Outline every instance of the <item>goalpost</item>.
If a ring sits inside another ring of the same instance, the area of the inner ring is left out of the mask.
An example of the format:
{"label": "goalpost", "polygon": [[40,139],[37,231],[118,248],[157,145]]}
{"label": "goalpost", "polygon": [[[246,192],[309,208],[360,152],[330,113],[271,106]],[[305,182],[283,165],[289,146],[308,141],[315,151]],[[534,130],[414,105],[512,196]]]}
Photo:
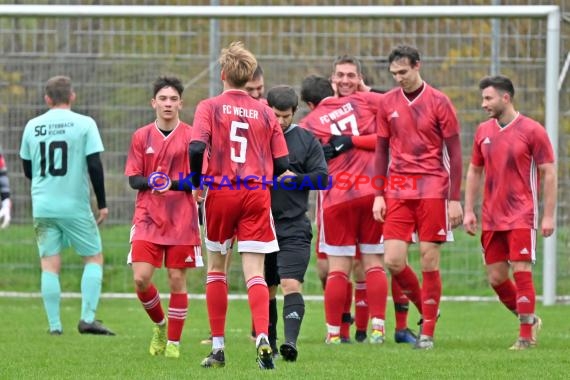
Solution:
{"label": "goalpost", "polygon": [[[86,5],[0,5],[0,18],[13,17],[21,17],[112,18],[122,17],[141,18],[155,18],[166,17],[208,19],[214,20],[238,18],[253,19],[267,18],[274,19],[294,18],[317,19],[372,19],[376,18],[391,19],[422,18],[428,19],[439,18],[455,19],[460,18],[498,19],[521,18],[541,18],[547,20],[546,40],[545,97],[545,126],[552,143],[555,155],[558,159],[558,137],[559,109],[558,86],[560,37],[560,11],[558,6],[375,6],[114,6]],[[543,304],[552,305],[556,300],[556,266],[557,239],[556,230],[552,237],[544,240],[543,285]],[[217,56],[219,48],[210,40],[211,57]]]}

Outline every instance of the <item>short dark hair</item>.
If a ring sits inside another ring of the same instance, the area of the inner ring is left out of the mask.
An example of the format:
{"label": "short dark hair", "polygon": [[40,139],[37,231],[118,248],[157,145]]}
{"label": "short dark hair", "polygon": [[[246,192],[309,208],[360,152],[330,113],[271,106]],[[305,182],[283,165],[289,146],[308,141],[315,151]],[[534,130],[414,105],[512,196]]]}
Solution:
{"label": "short dark hair", "polygon": [[514,86],[512,82],[508,77],[500,75],[494,76],[487,76],[480,80],[479,85],[479,90],[484,90],[485,88],[492,87],[501,92],[506,92],[510,95],[511,99],[514,98],[515,91]]}
{"label": "short dark hair", "polygon": [[334,95],[334,91],[330,82],[329,79],[315,75],[310,75],[303,80],[301,88],[301,99],[306,103],[310,102],[315,105],[318,105],[324,98],[329,97]]}
{"label": "short dark hair", "polygon": [[351,64],[355,66],[356,66],[357,72],[359,75],[362,73],[362,69],[360,61],[355,57],[354,56],[346,55],[341,55],[343,56],[338,56],[333,63],[333,73],[335,72],[337,65],[344,64]]}
{"label": "short dark hair", "polygon": [[258,64],[254,72],[253,73],[251,80],[256,80],[261,77],[262,77],[264,73],[262,67]]}
{"label": "short dark hair", "polygon": [[157,96],[155,95],[162,89],[167,87],[171,87],[175,89],[178,93],[181,98],[184,90],[184,87],[181,81],[177,77],[169,76],[161,76],[157,78],[153,84],[153,98]]}
{"label": "short dark hair", "polygon": [[73,92],[71,79],[66,76],[61,75],[52,77],[48,80],[45,86],[45,94],[50,98],[54,105],[66,104],[70,104],[71,98]]}
{"label": "short dark hair", "polygon": [[298,106],[298,97],[296,93],[292,87],[287,85],[278,85],[270,89],[267,94],[267,101],[269,106],[276,109],[282,111],[287,111],[290,107],[294,113]]}
{"label": "short dark hair", "polygon": [[418,50],[414,47],[407,45],[399,45],[393,49],[389,55],[388,59],[388,63],[390,64],[395,61],[405,58],[407,58],[412,67],[416,65],[420,60],[420,54]]}

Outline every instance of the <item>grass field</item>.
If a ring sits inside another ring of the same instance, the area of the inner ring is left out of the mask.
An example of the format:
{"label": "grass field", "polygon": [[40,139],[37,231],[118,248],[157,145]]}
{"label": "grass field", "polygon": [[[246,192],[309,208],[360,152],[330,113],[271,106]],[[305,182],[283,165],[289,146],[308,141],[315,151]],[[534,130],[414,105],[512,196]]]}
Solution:
{"label": "grass field", "polygon": [[[0,290],[11,291],[37,292],[39,288],[39,263],[32,225],[12,225],[8,229],[0,231]],[[460,229],[455,232],[456,242],[444,245],[441,263],[441,270],[445,295],[463,295],[492,296],[493,294],[486,281],[480,254],[479,239],[468,236]],[[132,274],[126,263],[126,257],[130,247],[128,241],[130,225],[102,225],[101,230],[104,248],[105,262],[103,292],[114,292],[133,293]],[[558,233],[558,294],[570,295],[570,258],[566,253],[570,247],[569,233],[561,229]],[[64,267],[61,274],[62,290],[69,292],[78,292],[83,267],[80,259],[71,249],[63,252]],[[233,259],[229,275],[230,290],[244,293],[245,289],[239,256],[235,254]],[[322,294],[320,283],[315,272],[314,255],[308,269],[304,289],[306,294]],[[201,269],[189,272],[188,285],[190,293],[203,293],[204,287],[205,270]],[[542,294],[542,246],[539,238],[538,247],[538,264],[535,269],[535,281],[538,294]],[[418,268],[418,260],[417,245],[413,245],[409,256],[412,266]],[[156,271],[156,282],[161,290],[166,283],[165,271]]]}
{"label": "grass field", "polygon": [[[436,348],[432,351],[416,351],[405,345],[397,345],[392,341],[393,309],[389,306],[387,314],[388,341],[382,346],[355,343],[329,347],[323,343],[325,332],[322,302],[307,302],[307,310],[299,342],[299,357],[297,362],[289,363],[277,360],[275,371],[260,372],[255,361],[254,344],[247,338],[250,320],[246,301],[230,301],[226,340],[226,367],[222,369],[204,369],[198,364],[211,348],[199,343],[209,332],[204,301],[191,300],[188,319],[183,335],[180,359],[167,359],[163,357],[152,357],[147,353],[152,325],[138,302],[131,299],[113,300],[105,299],[101,301],[98,316],[118,334],[114,337],[79,335],[76,330],[80,304],[79,299],[65,299],[62,304],[63,336],[51,336],[46,333],[47,324],[40,299],[0,298],[2,341],[0,348],[0,379],[173,379],[180,378],[221,379],[253,379],[261,375],[273,378],[292,379],[362,379],[375,378],[408,379],[566,379],[570,370],[570,357],[568,353],[570,330],[567,322],[568,306],[537,307],[544,323],[537,348],[519,353],[506,350],[517,336],[517,320],[497,302],[481,303],[444,302],[441,306],[442,315],[436,332]],[[414,311],[410,316],[411,325],[418,319]],[[282,339],[281,316],[277,335]]]}

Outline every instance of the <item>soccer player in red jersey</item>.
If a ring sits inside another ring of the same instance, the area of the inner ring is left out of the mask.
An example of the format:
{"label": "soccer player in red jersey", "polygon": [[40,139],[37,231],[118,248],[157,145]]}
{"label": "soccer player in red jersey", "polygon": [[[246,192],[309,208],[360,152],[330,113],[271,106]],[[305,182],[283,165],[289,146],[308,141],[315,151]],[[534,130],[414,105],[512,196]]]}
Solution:
{"label": "soccer player in red jersey", "polygon": [[[328,258],[329,270],[325,288],[325,312],[327,323],[327,344],[340,344],[340,330],[347,293],[348,278],[357,246],[361,250],[363,266],[366,274],[366,297],[372,322],[372,332],[369,339],[371,343],[381,344],[384,340],[384,325],[387,291],[387,282],[382,262],[382,225],[374,220],[370,211],[374,198],[374,189],[370,183],[358,182],[357,178],[370,180],[374,175],[374,152],[361,149],[352,149],[340,155],[336,154],[344,147],[340,146],[328,162],[329,173],[335,180],[344,175],[343,183],[321,191],[319,199],[319,216],[320,222],[319,251],[326,253]],[[329,79],[310,75],[302,83],[301,97],[312,110],[299,124],[310,131],[323,143],[328,143],[332,136],[361,136],[374,134],[376,126],[375,117],[382,95],[370,92],[357,92],[347,97],[336,97]]]}
{"label": "soccer player in red jersey", "polygon": [[[288,152],[282,130],[272,110],[251,97],[244,89],[258,64],[252,53],[245,49],[241,42],[234,42],[223,50],[219,60],[221,67],[221,78],[224,84],[224,92],[220,95],[200,102],[196,109],[190,153],[193,186],[199,187],[208,184],[208,191],[205,201],[205,239],[208,252],[208,271],[206,287],[206,297],[212,337],[212,351],[202,362],[203,367],[220,367],[225,365],[224,346],[225,322],[227,309],[226,254],[235,235],[237,241],[237,248],[241,256],[244,275],[248,291],[248,298],[256,330],[256,343],[259,367],[263,369],[274,369],[272,352],[268,340],[268,290],[263,275],[265,254],[279,250],[271,214],[271,202],[268,181],[284,172],[288,166]],[[203,194],[200,188],[194,191],[195,199],[201,200]]]}
{"label": "soccer player in red jersey", "polygon": [[[125,175],[129,177],[129,183],[132,188],[138,190],[131,232],[131,250],[129,258],[132,263],[133,275],[137,295],[149,317],[156,324],[150,346],[150,354],[179,358],[179,343],[187,314],[188,302],[186,283],[186,269],[203,266],[197,207],[192,195],[192,186],[183,186],[179,178],[190,173],[188,147],[191,137],[191,126],[179,120],[179,112],[182,107],[183,84],[176,77],[160,77],[154,83],[151,104],[156,113],[156,120],[136,131],[133,136],[126,164]],[[168,273],[170,295],[167,324],[161,304],[159,293],[152,280],[156,268],[161,268],[163,261]]]}
{"label": "soccer player in red jersey", "polygon": [[[415,48],[408,46],[398,46],[389,55],[389,69],[399,86],[386,93],[377,117],[376,175],[387,176],[390,161],[389,175],[393,178],[410,178],[414,181],[405,181],[402,185],[391,183],[377,191],[373,209],[374,218],[384,223],[385,263],[392,275],[422,315],[421,333],[414,347],[420,349],[433,349],[433,338],[437,319],[442,286],[439,269],[440,250],[442,243],[452,238],[451,229],[461,223],[463,217],[460,201],[460,188],[462,167],[459,124],[454,107],[448,97],[423,81],[420,75],[420,54]],[[411,267],[407,265],[407,253],[413,231],[418,233],[419,238],[423,283],[420,291],[419,282]]]}
{"label": "soccer player in red jersey", "polygon": [[[535,346],[538,332],[541,326],[541,319],[535,315],[535,302],[536,296],[532,276],[532,266],[536,258],[536,236],[539,214],[539,174],[542,180],[544,208],[541,226],[542,235],[547,238],[553,234],[555,226],[554,214],[556,205],[557,177],[552,146],[545,130],[538,122],[517,112],[513,106],[514,86],[510,79],[503,76],[484,77],[478,85],[482,93],[482,107],[489,116],[489,120],[480,124],[475,134],[471,160],[466,178],[464,227],[471,236],[476,234],[477,220],[474,210],[481,181],[484,177],[484,191],[481,215],[482,223],[481,241],[488,280],[502,303],[520,319],[519,339],[509,348],[513,350],[522,350]],[[514,283],[509,276],[509,269],[513,271]]]}
{"label": "soccer player in red jersey", "polygon": [[11,208],[10,191],[8,175],[7,166],[0,146],[0,197],[1,201],[0,208],[0,228],[4,229],[9,226],[11,219]]}
{"label": "soccer player in red jersey", "polygon": [[[337,58],[333,64],[333,72],[331,76],[331,82],[336,95],[341,97],[351,95],[358,91],[366,91],[381,92],[372,89],[364,83],[361,65],[358,59],[352,56],[344,55]],[[355,304],[355,316],[354,320],[356,328],[355,340],[361,342],[365,340],[369,317],[368,306],[366,302],[366,286],[365,277],[360,258],[360,253],[357,249],[356,259],[353,263],[353,273],[355,284],[354,298]],[[416,335],[408,328],[407,321],[409,301],[392,276],[391,278],[392,295],[395,309],[396,329],[394,337],[396,343],[416,343]],[[331,141],[331,147],[336,150],[340,145],[344,145],[344,151],[354,148],[374,151],[376,144],[376,138],[375,134],[363,136],[335,136]],[[352,298],[352,282],[349,281],[347,292],[350,296],[345,304],[346,308],[343,314],[343,322],[341,326],[341,339],[344,341],[348,335],[348,331],[351,321],[350,309]],[[326,268],[326,255],[318,252],[317,265],[321,268]],[[324,271],[319,268],[319,273]]]}

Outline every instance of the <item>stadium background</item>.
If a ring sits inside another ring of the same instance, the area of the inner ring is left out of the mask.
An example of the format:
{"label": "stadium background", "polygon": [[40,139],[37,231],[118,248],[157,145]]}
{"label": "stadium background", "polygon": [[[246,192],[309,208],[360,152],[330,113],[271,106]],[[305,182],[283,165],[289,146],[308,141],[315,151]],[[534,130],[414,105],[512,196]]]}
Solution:
{"label": "stadium background", "polygon": [[[220,90],[217,71],[212,63],[210,44],[218,38],[220,48],[235,40],[242,40],[256,55],[265,72],[266,90],[277,84],[290,84],[298,90],[303,77],[313,73],[329,75],[332,61],[340,54],[352,54],[362,60],[367,82],[376,88],[387,89],[394,85],[387,71],[386,57],[391,48],[398,43],[414,44],[422,53],[422,77],[431,84],[443,90],[454,101],[462,126],[462,141],[465,167],[468,161],[475,126],[486,117],[481,110],[477,83],[481,77],[495,71],[513,77],[517,92],[515,105],[524,113],[543,122],[546,20],[542,19],[508,19],[497,21],[500,49],[493,60],[493,21],[486,19],[361,19],[355,20],[313,19],[220,19],[213,22],[207,19],[161,18],[9,18],[0,16],[0,140],[9,166],[13,204],[13,225],[0,233],[0,290],[37,291],[39,268],[31,224],[31,206],[28,181],[24,178],[18,154],[22,131],[27,120],[46,110],[42,97],[44,83],[51,75],[64,74],[72,77],[79,98],[73,109],[96,118],[106,149],[103,157],[110,217],[102,228],[106,259],[104,291],[131,292],[130,272],[124,264],[128,245],[128,233],[135,193],[128,185],[122,173],[131,135],[135,129],[153,120],[155,114],[149,105],[152,81],[160,74],[175,74],[185,81],[183,120],[191,123],[195,107],[199,101]],[[570,189],[570,137],[570,80],[566,77],[560,92],[558,247],[557,294],[570,295]],[[442,267],[446,294],[490,295],[481,267],[477,240],[467,238],[458,232],[459,243],[446,246]],[[561,23],[560,68],[570,49],[570,5],[567,1],[515,0],[501,2],[505,5],[558,4],[566,16]],[[501,1],[453,0],[383,1],[351,1],[350,5],[487,5]],[[67,269],[62,274],[64,291],[77,291],[81,264],[71,253],[66,254]],[[260,1],[248,0],[233,2],[220,0],[218,5],[316,5],[308,1]],[[54,4],[117,5],[114,1],[38,1],[34,4]],[[187,1],[133,1],[122,1],[121,5],[188,5]],[[237,258],[232,265],[232,289],[237,292],[244,290]],[[308,292],[320,292],[312,266],[305,287]],[[191,291],[202,292],[201,271],[191,275]],[[317,5],[348,5],[344,0],[319,1]],[[536,281],[539,294],[542,281],[540,255]],[[27,4],[23,1],[0,1],[0,4]],[[210,1],[202,0],[191,5],[209,5]],[[297,119],[307,111],[303,104]]]}

